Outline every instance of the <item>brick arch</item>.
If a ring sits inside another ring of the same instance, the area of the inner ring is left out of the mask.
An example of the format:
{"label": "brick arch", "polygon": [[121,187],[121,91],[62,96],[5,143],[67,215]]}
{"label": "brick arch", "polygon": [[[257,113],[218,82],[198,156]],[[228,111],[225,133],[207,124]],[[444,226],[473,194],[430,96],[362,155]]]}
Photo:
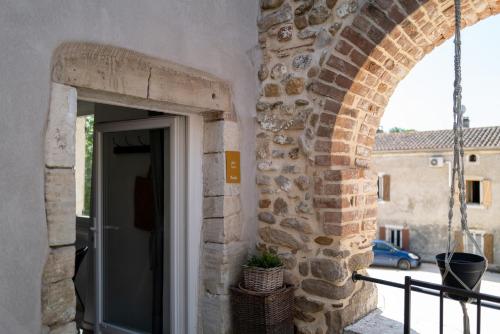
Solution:
{"label": "brick arch", "polygon": [[[258,21],[260,46],[263,51],[263,60],[258,75],[263,89],[256,107],[258,126],[257,132],[257,184],[260,190],[259,213],[259,246],[277,250],[286,260],[286,277],[288,282],[297,286],[295,323],[299,333],[342,333],[343,329],[376,307],[376,288],[370,284],[353,283],[349,276],[354,271],[362,272],[372,263],[371,241],[376,235],[377,200],[376,177],[370,169],[370,158],[376,132],[387,103],[397,85],[423,56],[454,35],[454,9],[452,0],[262,0],[262,11]],[[463,0],[463,28],[500,12],[500,0]],[[305,114],[305,121],[297,117]]]}
{"label": "brick arch", "polygon": [[[350,23],[344,26],[339,32],[326,61],[322,65],[318,76],[311,86],[311,91],[325,98],[316,128],[315,151],[314,161],[317,167],[346,167],[365,168],[369,166],[375,135],[385,108],[397,85],[422,58],[436,47],[454,35],[454,6],[452,0],[440,1],[376,0],[366,2],[359,10]],[[500,12],[500,0],[463,0],[462,5],[462,28],[472,25],[481,20]]]}

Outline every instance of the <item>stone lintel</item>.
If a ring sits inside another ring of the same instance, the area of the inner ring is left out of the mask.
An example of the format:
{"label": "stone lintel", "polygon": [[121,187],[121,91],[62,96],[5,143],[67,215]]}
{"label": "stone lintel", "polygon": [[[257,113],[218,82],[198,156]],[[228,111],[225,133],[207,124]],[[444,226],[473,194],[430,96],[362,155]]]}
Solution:
{"label": "stone lintel", "polygon": [[230,84],[212,75],[181,65],[159,59],[126,49],[90,43],[64,43],[55,50],[53,61],[52,81],[72,86],[86,88],[176,104],[196,107],[205,110],[232,111]]}

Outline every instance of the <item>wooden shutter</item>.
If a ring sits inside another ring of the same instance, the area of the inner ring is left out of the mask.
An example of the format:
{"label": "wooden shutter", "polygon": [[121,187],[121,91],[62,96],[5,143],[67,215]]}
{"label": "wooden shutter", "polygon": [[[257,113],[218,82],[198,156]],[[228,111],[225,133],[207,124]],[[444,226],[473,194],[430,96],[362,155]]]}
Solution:
{"label": "wooden shutter", "polygon": [[491,207],[492,201],[491,180],[483,180],[482,184],[483,192],[483,202],[482,204],[487,208]]}
{"label": "wooden shutter", "polygon": [[390,201],[390,175],[383,175],[383,200],[386,201]]}
{"label": "wooden shutter", "polygon": [[463,252],[464,250],[464,242],[462,233],[460,230],[456,230],[458,231],[455,231],[455,251],[458,252]]}
{"label": "wooden shutter", "polygon": [[380,226],[379,229],[379,239],[382,240],[386,240],[386,227],[384,226]]}
{"label": "wooden shutter", "polygon": [[489,263],[493,263],[494,259],[494,252],[493,245],[494,247],[493,240],[493,234],[487,233],[483,235],[483,252]]}
{"label": "wooden shutter", "polygon": [[410,249],[410,232],[409,228],[404,228],[400,231],[402,231],[402,249],[409,251]]}

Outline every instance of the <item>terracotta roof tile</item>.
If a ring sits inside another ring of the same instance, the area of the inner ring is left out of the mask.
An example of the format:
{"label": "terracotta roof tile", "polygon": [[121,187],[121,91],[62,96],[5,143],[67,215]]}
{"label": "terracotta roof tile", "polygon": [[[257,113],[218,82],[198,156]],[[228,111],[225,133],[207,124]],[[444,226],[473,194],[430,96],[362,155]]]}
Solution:
{"label": "terracotta roof tile", "polygon": [[[380,133],[376,135],[375,151],[400,151],[421,150],[444,149],[453,149],[453,130],[438,130],[436,131],[418,131],[398,133]],[[470,128],[464,129],[464,143],[466,148],[500,148],[500,126],[492,127]]]}

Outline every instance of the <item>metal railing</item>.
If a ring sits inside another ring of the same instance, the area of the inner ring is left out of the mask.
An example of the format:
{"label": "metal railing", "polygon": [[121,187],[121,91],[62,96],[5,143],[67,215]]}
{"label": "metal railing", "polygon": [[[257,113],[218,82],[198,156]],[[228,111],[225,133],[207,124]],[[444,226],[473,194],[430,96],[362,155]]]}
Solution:
{"label": "metal railing", "polygon": [[483,307],[500,310],[500,297],[487,294],[479,293],[432,283],[413,279],[409,276],[405,276],[405,280],[404,284],[375,278],[359,274],[355,271],[352,276],[353,281],[361,280],[393,287],[404,290],[404,334],[410,334],[411,326],[411,293],[412,291],[434,296],[440,298],[440,329],[439,333],[443,334],[443,302],[444,298],[450,298],[445,295],[446,293],[472,299],[474,300],[470,303],[477,305],[476,312],[477,316],[476,333],[480,334],[481,330],[481,308]]}

